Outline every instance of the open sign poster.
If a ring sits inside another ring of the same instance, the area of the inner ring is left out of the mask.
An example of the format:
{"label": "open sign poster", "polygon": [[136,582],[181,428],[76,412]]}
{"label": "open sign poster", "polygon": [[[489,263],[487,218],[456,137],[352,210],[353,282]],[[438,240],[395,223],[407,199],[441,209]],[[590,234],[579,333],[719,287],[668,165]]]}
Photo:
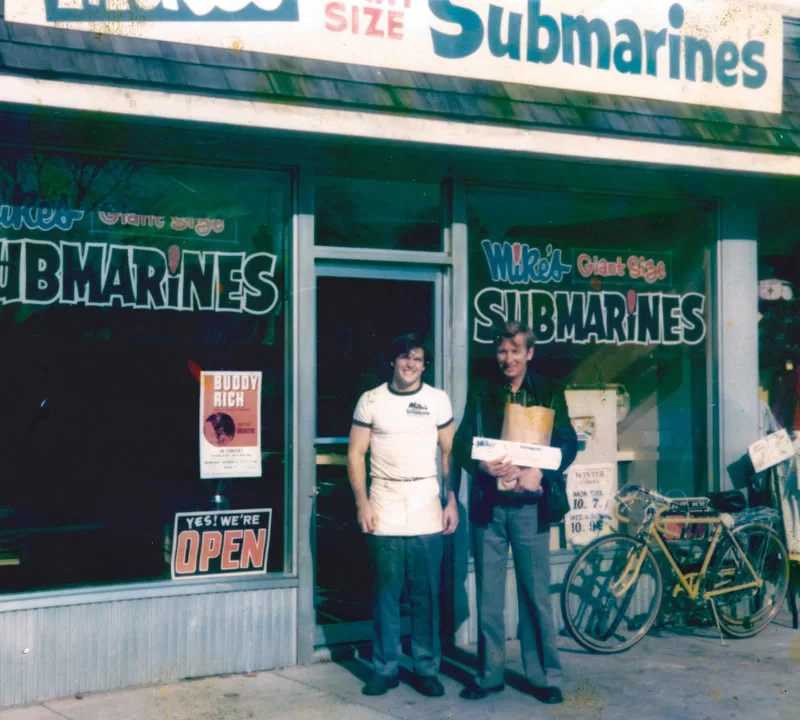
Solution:
{"label": "open sign poster", "polygon": [[200,423],[200,473],[202,479],[223,478],[262,477],[261,453],[261,402],[262,372],[223,371],[201,372]]}
{"label": "open sign poster", "polygon": [[171,567],[172,579],[262,574],[266,573],[271,529],[272,509],[254,509],[249,510],[195,512],[177,513],[175,518]]}

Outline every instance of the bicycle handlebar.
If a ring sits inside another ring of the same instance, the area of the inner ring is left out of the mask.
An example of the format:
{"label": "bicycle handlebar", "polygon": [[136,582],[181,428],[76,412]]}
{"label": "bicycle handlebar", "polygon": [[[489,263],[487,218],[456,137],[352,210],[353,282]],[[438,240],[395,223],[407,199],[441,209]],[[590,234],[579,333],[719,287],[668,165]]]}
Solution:
{"label": "bicycle handlebar", "polygon": [[627,500],[632,496],[638,496],[646,498],[649,506],[658,505],[668,509],[680,510],[682,514],[688,510],[683,503],[673,498],[668,497],[656,491],[635,485],[626,485],[614,495],[615,502],[612,511],[612,513],[616,520],[623,523],[631,523],[631,517],[625,515],[620,507],[628,504]]}
{"label": "bicycle handlebar", "polygon": [[617,498],[623,497],[627,494],[639,494],[647,496],[662,504],[669,505],[678,505],[679,503],[674,499],[666,496],[658,492],[640,486],[632,485],[626,485],[616,493]]}
{"label": "bicycle handlebar", "polygon": [[631,522],[630,518],[620,513],[619,508],[619,503],[613,503],[612,513],[615,519],[619,522],[627,524]]}
{"label": "bicycle handlebar", "polygon": [[[656,491],[634,485],[626,485],[615,494],[611,514],[619,522],[628,524],[640,512],[644,523],[643,527],[647,527],[656,517],[668,518],[677,516],[686,517],[708,517],[709,515],[720,516],[720,512],[707,497],[671,498]],[[638,497],[643,506],[639,510],[635,509],[632,503]]]}

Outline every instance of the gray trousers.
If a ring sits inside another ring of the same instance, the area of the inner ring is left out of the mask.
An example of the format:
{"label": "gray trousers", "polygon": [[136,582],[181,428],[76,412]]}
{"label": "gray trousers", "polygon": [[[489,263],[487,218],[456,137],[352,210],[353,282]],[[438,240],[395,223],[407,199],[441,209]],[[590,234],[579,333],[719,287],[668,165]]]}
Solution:
{"label": "gray trousers", "polygon": [[400,602],[403,589],[407,584],[411,616],[411,651],[415,673],[421,676],[435,676],[438,672],[441,660],[441,644],[439,632],[439,598],[444,536],[438,534],[403,537],[367,535],[367,540],[373,579],[373,663],[376,674],[391,677],[398,673],[401,650],[401,625]]}
{"label": "gray trousers", "polygon": [[480,686],[490,687],[504,683],[505,649],[505,596],[509,543],[513,554],[517,586],[519,617],[518,636],[520,640],[523,665],[527,679],[535,686],[560,686],[562,670],[557,649],[557,637],[550,603],[550,554],[548,529],[538,532],[538,505],[532,504],[513,507],[495,506],[491,522],[487,525],[474,527],[479,633]]}

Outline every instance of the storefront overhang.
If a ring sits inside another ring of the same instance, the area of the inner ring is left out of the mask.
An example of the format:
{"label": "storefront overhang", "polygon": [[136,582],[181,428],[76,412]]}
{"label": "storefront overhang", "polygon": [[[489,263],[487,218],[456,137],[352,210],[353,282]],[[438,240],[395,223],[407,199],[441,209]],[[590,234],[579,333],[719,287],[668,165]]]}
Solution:
{"label": "storefront overhang", "polygon": [[479,149],[509,153],[643,165],[789,177],[800,176],[800,156],[777,154],[730,148],[515,127],[482,123],[470,123],[425,117],[242,99],[129,87],[82,83],[7,75],[1,75],[2,100],[8,103],[38,108],[53,108],[140,118],[155,118],[325,136],[470,149]]}

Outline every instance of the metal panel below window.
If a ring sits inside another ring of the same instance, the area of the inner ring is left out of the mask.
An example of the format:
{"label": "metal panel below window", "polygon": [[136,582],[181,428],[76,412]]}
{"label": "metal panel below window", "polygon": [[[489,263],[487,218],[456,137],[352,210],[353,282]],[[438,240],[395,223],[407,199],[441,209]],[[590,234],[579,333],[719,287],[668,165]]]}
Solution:
{"label": "metal panel below window", "polygon": [[23,610],[0,613],[0,707],[89,692],[106,691],[131,686],[174,682],[187,678],[272,669],[295,664],[296,588],[153,598]]}

